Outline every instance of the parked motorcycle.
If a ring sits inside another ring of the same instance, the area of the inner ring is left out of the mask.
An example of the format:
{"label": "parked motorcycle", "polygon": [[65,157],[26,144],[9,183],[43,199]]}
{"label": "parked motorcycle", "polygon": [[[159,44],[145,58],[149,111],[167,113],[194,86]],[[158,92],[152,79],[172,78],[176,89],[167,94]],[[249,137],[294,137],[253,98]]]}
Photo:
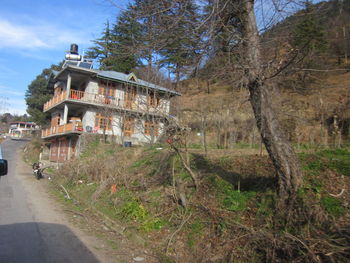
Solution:
{"label": "parked motorcycle", "polygon": [[41,180],[39,179],[43,178],[43,174],[42,173],[44,169],[43,168],[43,164],[40,162],[36,163],[33,163],[32,167],[33,169],[33,173],[37,180]]}

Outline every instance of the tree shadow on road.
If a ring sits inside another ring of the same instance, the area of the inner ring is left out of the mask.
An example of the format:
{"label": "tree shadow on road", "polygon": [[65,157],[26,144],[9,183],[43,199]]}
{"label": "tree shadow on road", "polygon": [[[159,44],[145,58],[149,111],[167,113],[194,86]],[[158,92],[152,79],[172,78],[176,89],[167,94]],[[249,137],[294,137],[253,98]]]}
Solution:
{"label": "tree shadow on road", "polygon": [[67,226],[56,224],[29,222],[27,223],[20,223],[5,225],[0,225],[0,262],[32,263],[61,262],[72,262],[97,263],[99,261],[94,255]]}

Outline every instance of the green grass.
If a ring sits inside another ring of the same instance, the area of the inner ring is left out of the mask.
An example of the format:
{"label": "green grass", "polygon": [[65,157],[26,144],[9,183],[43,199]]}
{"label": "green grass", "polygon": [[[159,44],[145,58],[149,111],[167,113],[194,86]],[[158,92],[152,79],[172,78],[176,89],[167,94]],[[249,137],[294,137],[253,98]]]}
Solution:
{"label": "green grass", "polygon": [[322,189],[326,186],[322,186],[322,174],[321,172],[327,169],[331,169],[344,176],[350,176],[350,152],[346,149],[339,148],[337,149],[326,149],[313,154],[309,154],[303,153],[299,155],[303,165],[303,170],[306,172],[305,181],[302,187],[298,191],[298,197],[302,199],[306,198],[308,193],[312,192],[314,197],[318,200],[322,208],[331,216],[338,217],[345,215],[348,210],[343,205],[341,199],[336,198],[325,194],[326,192]]}
{"label": "green grass", "polygon": [[324,196],[326,197],[322,197],[320,201],[322,206],[327,213],[335,217],[339,217],[345,215],[347,211],[347,210],[343,205],[341,200],[337,198],[330,196]]}
{"label": "green grass", "polygon": [[218,198],[221,202],[222,206],[226,209],[230,211],[242,211],[246,210],[248,203],[249,200],[256,196],[256,192],[252,191],[245,191],[243,192],[235,190],[231,184],[217,176],[212,176],[211,180],[213,184],[216,189]]}
{"label": "green grass", "polygon": [[328,163],[327,166],[337,171],[337,172],[346,176],[350,176],[350,153],[347,149],[343,149],[339,148],[340,149],[328,150],[324,150],[318,153],[317,155],[324,158],[328,159]]}
{"label": "green grass", "polygon": [[100,144],[100,142],[99,137],[96,136],[93,141],[89,142],[87,146],[84,150],[80,155],[81,158],[85,158],[93,155],[97,150]]}
{"label": "green grass", "polygon": [[188,248],[193,248],[196,244],[198,240],[203,233],[205,226],[199,219],[196,219],[193,223],[189,225],[188,229],[187,240],[187,245],[190,247]]}
{"label": "green grass", "polygon": [[237,143],[233,146],[234,148],[243,149],[251,148],[254,149],[259,149],[260,147],[260,145],[258,144],[251,144],[245,143],[239,142],[241,143]]}
{"label": "green grass", "polygon": [[143,152],[143,158],[142,158],[135,162],[131,165],[131,168],[141,168],[147,166],[153,166],[158,163],[156,159],[157,155],[161,154],[160,153],[160,151],[150,147]]}
{"label": "green grass", "polygon": [[159,230],[168,223],[167,222],[151,215],[135,195],[133,192],[125,188],[119,188],[116,193],[112,195],[108,193],[108,191],[101,195],[95,207],[111,218],[119,220],[123,220],[125,222],[132,222],[137,224],[139,229],[147,232],[155,230]]}
{"label": "green grass", "polygon": [[314,154],[310,154],[304,153],[299,154],[299,157],[303,164],[303,170],[312,175],[316,175],[327,168],[332,169],[345,176],[350,176],[350,153],[347,149],[343,149],[339,148],[340,149],[331,149],[323,150]]}

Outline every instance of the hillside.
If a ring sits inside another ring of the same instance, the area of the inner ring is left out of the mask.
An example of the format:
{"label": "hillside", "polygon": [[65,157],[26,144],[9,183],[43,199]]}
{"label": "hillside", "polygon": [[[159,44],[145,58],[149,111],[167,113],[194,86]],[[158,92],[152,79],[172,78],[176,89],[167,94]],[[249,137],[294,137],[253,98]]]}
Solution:
{"label": "hillside", "polygon": [[[113,145],[101,143],[97,140],[90,143],[80,159],[72,160],[50,175],[52,189],[61,202],[67,207],[67,211],[74,211],[80,216],[74,220],[83,227],[89,221],[89,232],[96,233],[110,243],[116,254],[123,254],[122,249],[126,244],[149,262],[306,262],[345,262],[349,255],[349,212],[350,194],[344,187],[349,184],[350,154],[347,150],[328,150],[312,153],[303,153],[299,155],[303,165],[304,183],[298,194],[298,208],[292,213],[287,225],[278,221],[274,207],[276,196],[274,184],[274,174],[267,156],[248,155],[242,156],[218,156],[210,153],[206,156],[199,153],[190,154],[190,164],[193,171],[199,175],[199,187],[195,189],[190,175],[181,163],[178,155],[165,145],[158,145],[153,147],[123,148]],[[67,193],[71,199],[67,200]]]}
{"label": "hillside", "polygon": [[[253,41],[228,41],[226,47],[208,59],[197,75],[178,83],[177,88],[183,95],[173,101],[172,112],[177,118],[167,118],[168,130],[157,143],[123,147],[101,134],[83,133],[80,138],[82,142],[79,155],[50,171],[50,186],[57,199],[71,211],[76,211],[79,216],[77,223],[83,225],[94,220],[95,231],[110,243],[116,254],[124,254],[123,246],[127,245],[146,262],[189,262],[193,263],[260,262],[348,262],[350,255],[350,194],[347,187],[350,182],[350,94],[350,65],[346,55],[349,50],[339,32],[343,31],[344,21],[350,13],[350,1],[343,1],[342,13],[338,16],[339,6],[337,1],[324,2],[307,8],[313,14],[304,20],[305,10],[298,12],[261,35],[261,57],[251,64],[252,58],[241,58],[242,54],[248,56],[260,47],[256,33],[246,34],[247,28],[242,28],[242,36],[250,36]],[[249,26],[247,14],[254,11],[247,1],[229,1],[233,10],[240,3],[244,14],[227,11],[229,16],[236,15]],[[33,155],[40,147],[40,142],[32,142],[26,158],[33,161]],[[279,130],[279,122],[295,150],[295,154],[285,138],[273,129]],[[261,135],[257,127],[251,104],[255,104],[260,125]],[[253,92],[264,90],[250,101],[248,87]],[[270,105],[265,101],[267,94],[272,96]],[[273,106],[277,114],[273,115],[267,106]],[[226,23],[227,28],[234,29],[239,26]],[[304,32],[298,25],[305,23]],[[213,49],[221,45],[215,42]]]}
{"label": "hillside", "polygon": [[[313,5],[309,14],[304,14],[305,10],[300,11],[284,20],[263,34],[261,40],[266,63],[270,60],[283,63],[289,59],[293,62],[278,76],[269,81],[273,89],[273,103],[289,139],[295,144],[300,145],[338,146],[342,144],[346,145],[349,140],[350,110],[350,99],[348,89],[350,84],[349,77],[350,66],[347,55],[350,50],[346,40],[350,30],[346,23],[350,18],[350,1],[343,1],[341,8],[336,0]],[[198,73],[199,77],[190,79],[182,82],[181,89],[183,96],[179,99],[178,106],[181,118],[192,128],[195,133],[203,133],[204,127],[208,130],[208,141],[213,147],[233,148],[235,143],[248,143],[255,146],[260,143],[259,135],[256,130],[247,91],[244,87],[244,76],[240,70],[235,70],[235,65],[223,67],[218,64],[216,57],[202,71]],[[321,34],[324,48],[317,50],[306,51],[302,49],[296,53],[293,50],[293,35],[298,25],[306,19],[311,19]],[[197,144],[203,143],[198,136],[193,136],[192,140]],[[200,115],[201,112],[206,115],[205,121]],[[269,70],[266,74],[273,74]],[[231,71],[227,70],[232,67]]]}

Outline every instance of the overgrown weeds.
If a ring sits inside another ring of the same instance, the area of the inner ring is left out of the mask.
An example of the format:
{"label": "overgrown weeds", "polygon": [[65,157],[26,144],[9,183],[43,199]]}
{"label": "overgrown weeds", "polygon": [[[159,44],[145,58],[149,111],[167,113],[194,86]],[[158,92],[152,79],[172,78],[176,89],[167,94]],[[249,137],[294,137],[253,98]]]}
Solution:
{"label": "overgrown weeds", "polygon": [[[200,187],[196,192],[191,178],[176,154],[166,146],[158,147],[123,148],[111,145],[95,144],[89,146],[81,158],[70,162],[63,166],[55,177],[57,181],[65,185],[75,198],[84,200],[85,204],[99,210],[109,218],[135,230],[146,239],[149,247],[153,248],[160,261],[181,262],[343,262],[349,255],[350,236],[349,231],[349,203],[350,197],[347,189],[343,191],[350,179],[347,168],[349,152],[344,150],[322,151],[317,153],[301,155],[305,174],[304,183],[298,193],[297,202],[292,212],[293,216],[289,224],[281,223],[275,215],[275,176],[270,162],[267,157],[254,156],[215,158],[196,154],[190,156],[191,169],[199,175]],[[186,206],[181,205],[181,193],[187,201]]]}

